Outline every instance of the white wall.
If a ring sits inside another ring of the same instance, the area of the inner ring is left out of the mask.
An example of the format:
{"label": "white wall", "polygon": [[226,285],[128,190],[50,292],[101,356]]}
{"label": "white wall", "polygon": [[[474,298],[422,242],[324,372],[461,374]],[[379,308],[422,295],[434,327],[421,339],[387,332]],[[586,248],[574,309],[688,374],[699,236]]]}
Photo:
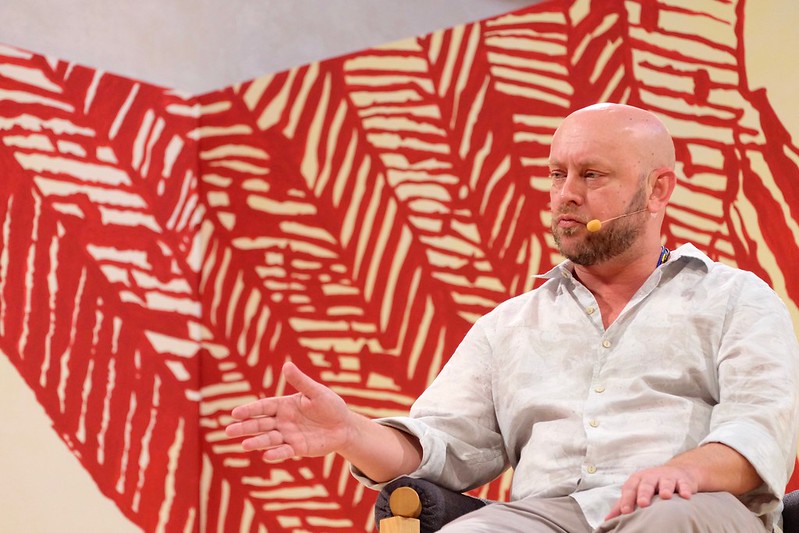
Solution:
{"label": "white wall", "polygon": [[404,38],[490,17],[536,3],[541,0],[122,0],[1,0],[0,5],[0,42],[160,85],[196,93],[204,93],[266,74]]}
{"label": "white wall", "polygon": [[[0,352],[0,405],[3,415],[0,431],[0,532],[37,533],[96,533],[105,532],[124,533],[142,531],[124,516],[112,501],[101,494],[91,476],[81,465],[54,431],[49,417],[36,400],[35,396],[4,353]],[[31,513],[31,508],[38,508],[41,512]]]}

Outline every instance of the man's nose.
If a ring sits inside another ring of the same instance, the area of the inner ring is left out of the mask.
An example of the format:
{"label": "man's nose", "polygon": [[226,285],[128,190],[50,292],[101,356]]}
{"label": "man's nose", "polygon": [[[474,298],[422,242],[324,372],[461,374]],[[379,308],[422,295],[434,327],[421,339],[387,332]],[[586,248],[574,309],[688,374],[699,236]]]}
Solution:
{"label": "man's nose", "polygon": [[561,203],[572,203],[581,204],[584,197],[584,187],[582,182],[576,174],[569,172],[556,188],[556,194],[557,198],[553,198],[553,200],[557,200]]}

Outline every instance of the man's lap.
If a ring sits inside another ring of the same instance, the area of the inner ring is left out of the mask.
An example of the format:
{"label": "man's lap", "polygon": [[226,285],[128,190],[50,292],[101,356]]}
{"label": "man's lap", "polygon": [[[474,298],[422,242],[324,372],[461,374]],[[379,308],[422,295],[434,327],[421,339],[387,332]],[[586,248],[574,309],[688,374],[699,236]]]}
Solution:
{"label": "man's lap", "polygon": [[688,500],[676,496],[669,500],[662,500],[656,497],[650,506],[608,521],[595,530],[587,523],[576,501],[569,497],[544,499],[530,498],[513,502],[492,504],[462,517],[444,527],[442,531],[448,533],[510,532],[541,533],[646,533],[668,532],[695,533],[716,533],[720,531],[735,533],[764,533],[766,529],[761,521],[746,508],[738,499],[728,493],[698,493]]}
{"label": "man's lap", "polygon": [[441,532],[452,533],[466,533],[525,532],[590,533],[592,529],[585,519],[576,501],[567,496],[555,498],[530,498],[509,502],[499,502],[486,506],[461,517],[442,528]]}

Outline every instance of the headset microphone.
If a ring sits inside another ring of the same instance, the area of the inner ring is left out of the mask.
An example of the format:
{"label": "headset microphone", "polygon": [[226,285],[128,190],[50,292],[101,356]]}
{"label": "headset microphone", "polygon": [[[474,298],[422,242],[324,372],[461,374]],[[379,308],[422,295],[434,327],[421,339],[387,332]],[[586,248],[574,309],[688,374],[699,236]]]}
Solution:
{"label": "headset microphone", "polygon": [[620,218],[632,215],[646,211],[646,209],[640,209],[640,210],[632,212],[627,213],[601,221],[597,219],[593,219],[589,221],[585,224],[586,228],[589,232],[597,232],[601,229],[603,224]]}

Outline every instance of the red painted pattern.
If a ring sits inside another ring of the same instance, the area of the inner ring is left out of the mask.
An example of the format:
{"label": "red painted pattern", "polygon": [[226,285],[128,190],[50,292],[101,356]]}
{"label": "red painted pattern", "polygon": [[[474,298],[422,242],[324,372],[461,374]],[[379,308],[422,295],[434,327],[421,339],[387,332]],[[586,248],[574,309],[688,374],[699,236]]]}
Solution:
{"label": "red painted pattern", "polygon": [[[797,151],[764,94],[747,88],[742,39],[742,1],[684,8],[642,0],[610,2],[581,11],[565,1],[546,2],[518,12],[271,75],[200,96],[186,95],[12,48],[0,46],[0,346],[52,419],[55,431],[119,509],[145,531],[355,531],[372,529],[374,494],[356,484],[340,457],[327,457],[268,466],[223,436],[230,409],[246,400],[287,391],[278,371],[287,358],[341,394],[354,409],[373,417],[403,413],[438,372],[473,321],[502,300],[532,288],[532,276],[559,261],[548,230],[547,156],[554,127],[572,110],[595,101],[623,101],[655,111],[667,121],[676,139],[681,178],[664,227],[667,247],[691,240],[715,259],[757,272],[787,300],[799,303],[799,287],[789,268],[799,262],[791,205],[799,205]],[[508,475],[477,492],[486,498],[506,498]],[[715,33],[693,34],[686,29],[701,21],[714,24]]]}

